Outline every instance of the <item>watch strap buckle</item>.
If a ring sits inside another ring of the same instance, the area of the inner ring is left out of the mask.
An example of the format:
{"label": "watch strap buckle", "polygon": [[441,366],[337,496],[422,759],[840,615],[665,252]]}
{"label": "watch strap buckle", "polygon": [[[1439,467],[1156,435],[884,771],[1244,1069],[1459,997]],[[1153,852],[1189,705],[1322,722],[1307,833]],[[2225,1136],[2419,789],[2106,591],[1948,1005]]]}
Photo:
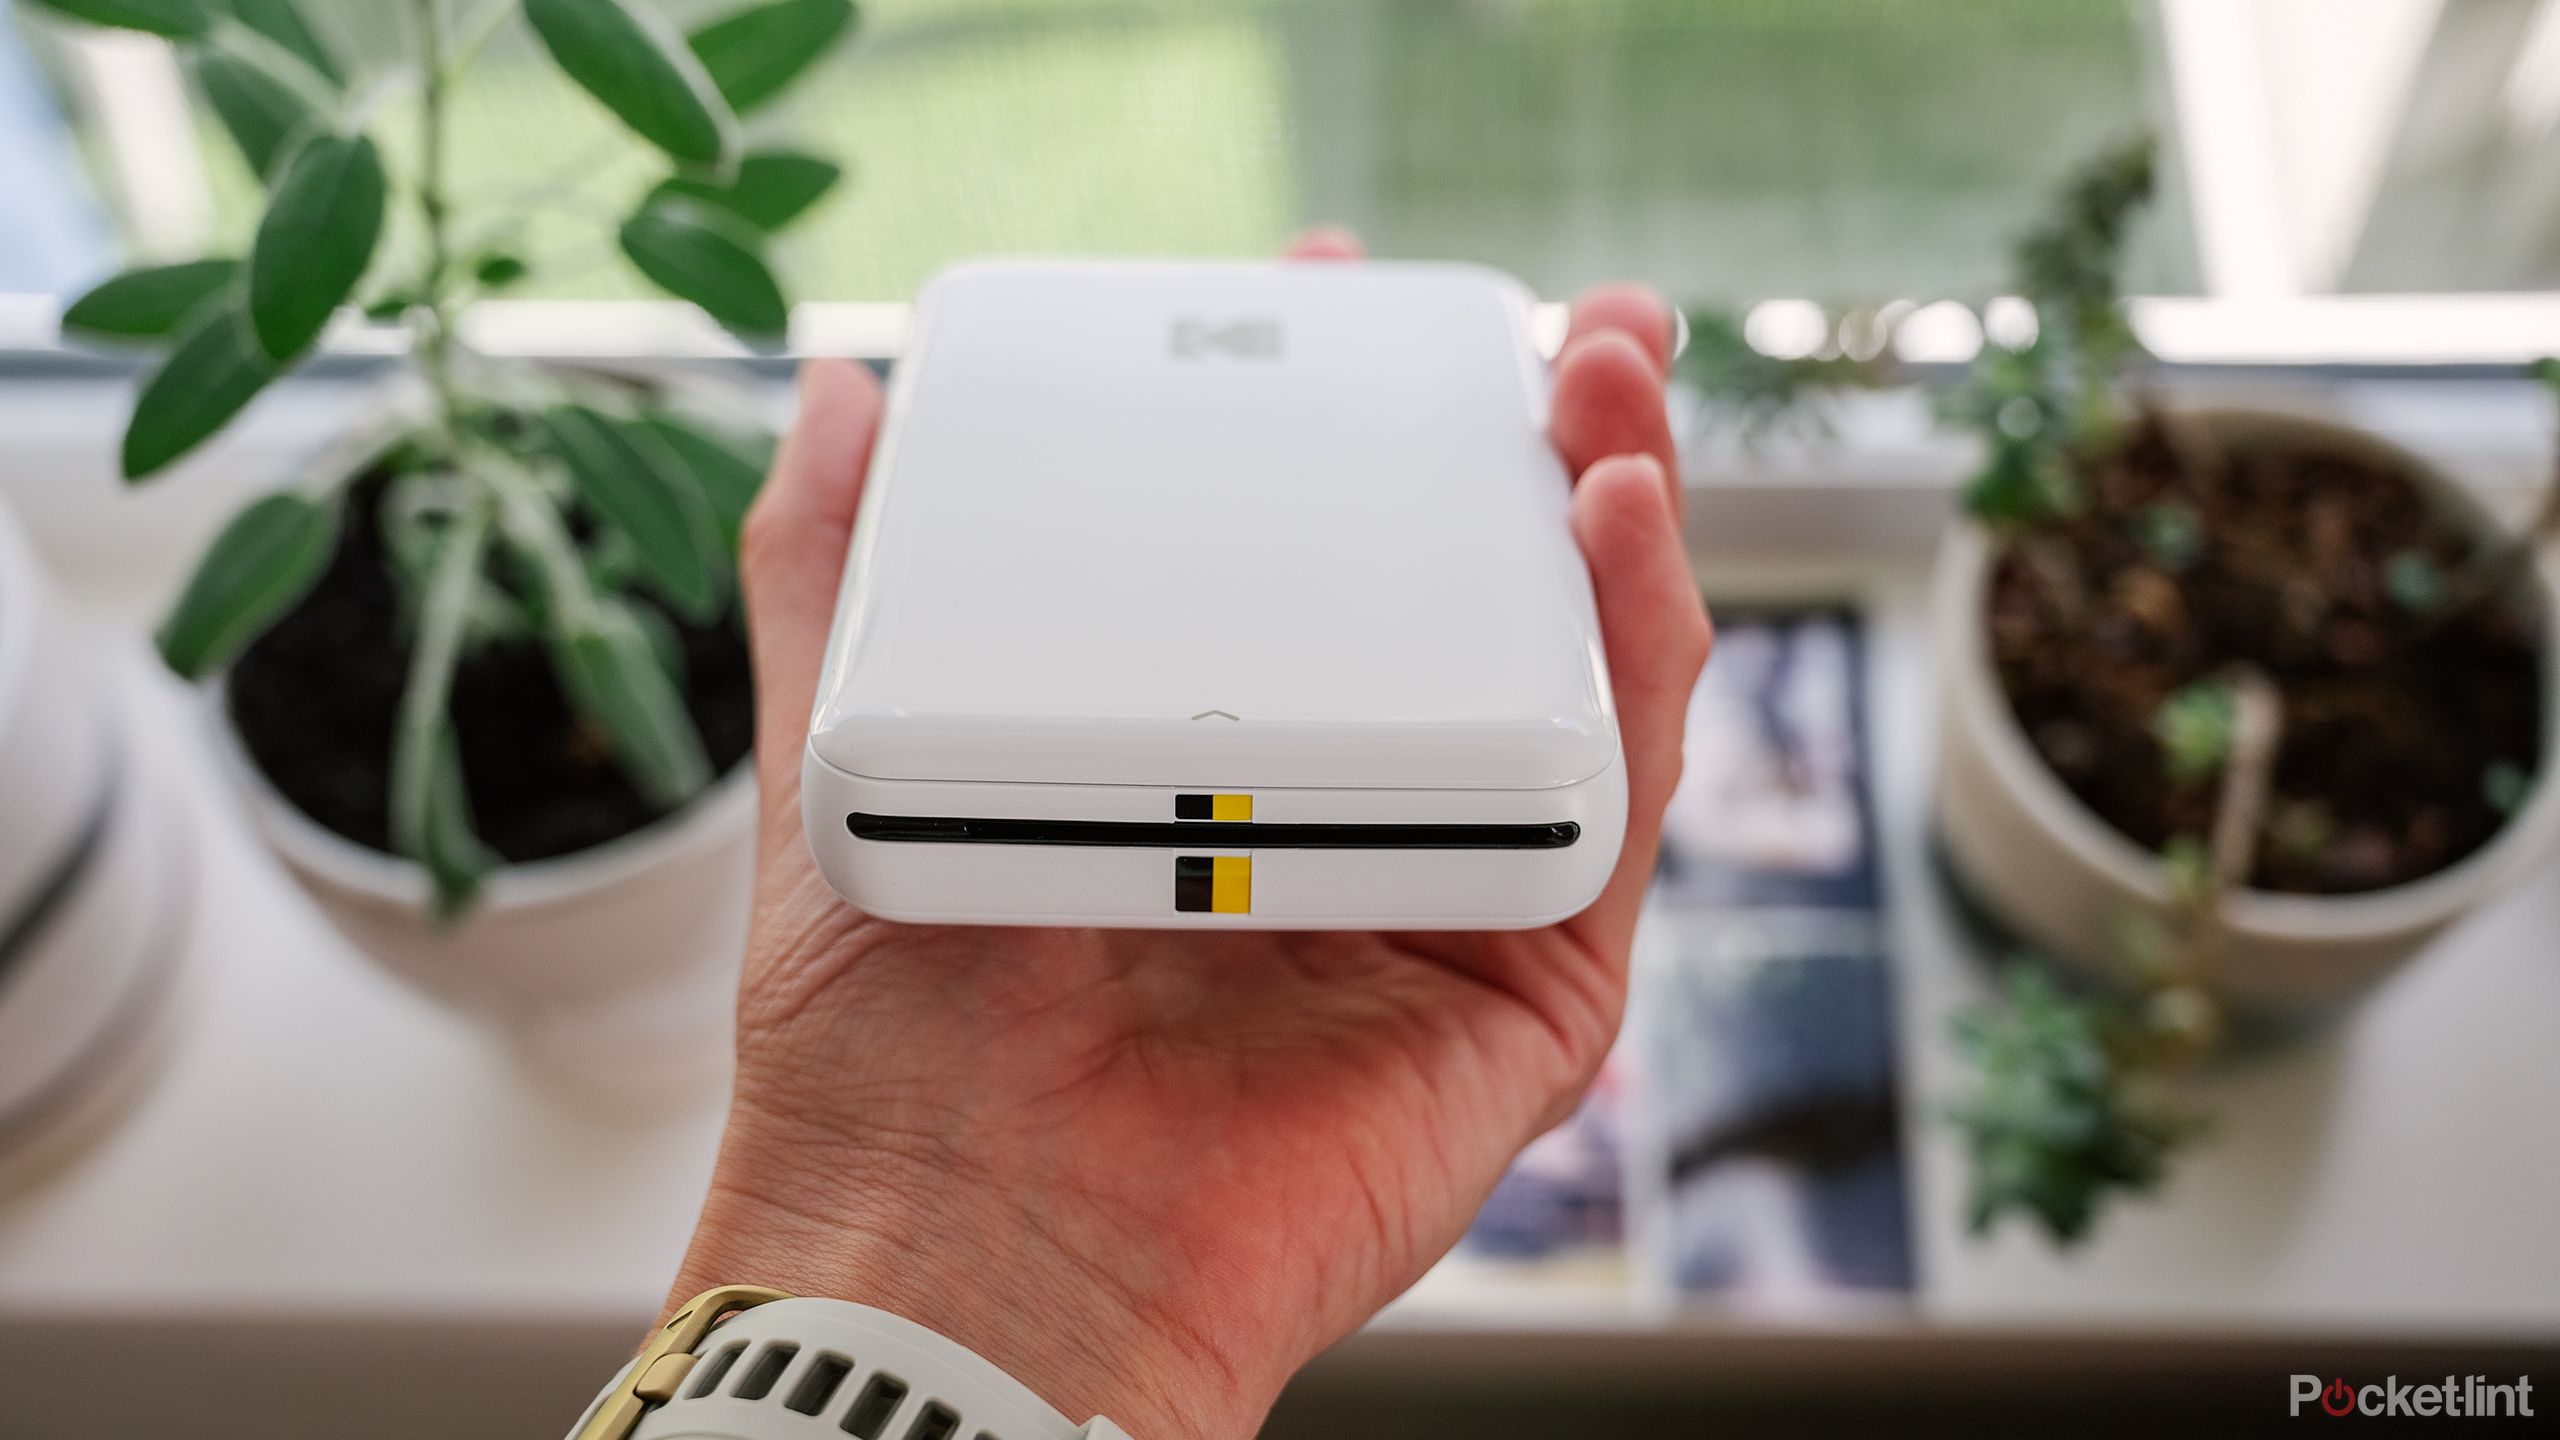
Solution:
{"label": "watch strap buckle", "polygon": [[650,1407],[672,1399],[697,1362],[696,1349],[711,1329],[734,1313],[792,1297],[786,1292],[755,1286],[729,1285],[704,1291],[685,1303],[663,1324],[570,1440],[626,1440]]}

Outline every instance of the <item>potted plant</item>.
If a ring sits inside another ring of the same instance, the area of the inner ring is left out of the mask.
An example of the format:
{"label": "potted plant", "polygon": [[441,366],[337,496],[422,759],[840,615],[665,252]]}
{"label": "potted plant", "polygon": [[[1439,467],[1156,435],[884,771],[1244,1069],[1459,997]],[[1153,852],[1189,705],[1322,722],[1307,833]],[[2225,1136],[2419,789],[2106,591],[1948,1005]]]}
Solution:
{"label": "potted plant", "polygon": [[[256,500],[220,531],[158,634],[161,653],[180,674],[214,680],[224,742],[264,831],[332,918],[381,961],[427,990],[493,1018],[535,1055],[588,1075],[664,1073],[670,1045],[715,1064],[726,1018],[724,974],[743,932],[754,794],[746,770],[752,703],[733,580],[737,528],[761,477],[764,440],[632,378],[500,365],[464,346],[456,322],[467,303],[521,283],[542,261],[512,245],[520,215],[474,212],[451,185],[449,97],[491,34],[520,15],[561,70],[667,162],[610,236],[637,272],[752,342],[779,338],[789,312],[765,256],[769,235],[807,211],[840,177],[829,160],[747,135],[741,121],[805,73],[853,23],[851,0],[756,0],[684,36],[641,0],[410,1],[409,53],[385,73],[364,76],[292,0],[39,0],[64,15],[168,37],[268,193],[248,251],[124,273],[68,307],[65,333],[163,346],[122,438],[123,473],[142,482],[206,439],[305,357],[349,304],[403,333],[418,398],[306,479]],[[400,215],[416,243],[384,243]],[[397,120],[408,148],[384,143]]]}
{"label": "potted plant", "polygon": [[1954,410],[1984,438],[1986,458],[1940,556],[1932,622],[1946,697],[1935,822],[1954,876],[2026,949],[2071,971],[2076,989],[2029,970],[2012,975],[2006,1001],[1960,1022],[1981,1083],[1956,1114],[1975,1155],[1977,1225],[2017,1210],[2066,1240],[2082,1233],[2107,1193],[2152,1182],[2194,1122],[2159,1099],[2158,1076],[2211,1051],[2231,1020],[2301,1023],[2347,1005],[2548,851],[2560,825],[2560,788],[2542,780],[2560,744],[2553,591],[2535,567],[2536,544],[2560,529],[2560,482],[2527,534],[2502,529],[2458,486],[2409,453],[2357,430],[2277,411],[2172,407],[2128,387],[2138,349],[2116,288],[2124,239],[2152,188],[2148,141],[2099,157],[2019,246],[2016,283],[2039,322],[2032,342],[1986,347]]}

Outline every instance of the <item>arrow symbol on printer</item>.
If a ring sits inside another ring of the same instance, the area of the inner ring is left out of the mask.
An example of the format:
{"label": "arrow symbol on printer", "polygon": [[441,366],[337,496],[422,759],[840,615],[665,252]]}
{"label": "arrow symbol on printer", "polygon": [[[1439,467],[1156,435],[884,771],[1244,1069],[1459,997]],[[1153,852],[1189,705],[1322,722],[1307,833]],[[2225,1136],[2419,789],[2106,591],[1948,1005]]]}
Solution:
{"label": "arrow symbol on printer", "polygon": [[1196,721],[1213,717],[1221,718],[1231,721],[1238,721],[1240,717],[1220,709],[1209,709],[1193,715],[1189,719]]}

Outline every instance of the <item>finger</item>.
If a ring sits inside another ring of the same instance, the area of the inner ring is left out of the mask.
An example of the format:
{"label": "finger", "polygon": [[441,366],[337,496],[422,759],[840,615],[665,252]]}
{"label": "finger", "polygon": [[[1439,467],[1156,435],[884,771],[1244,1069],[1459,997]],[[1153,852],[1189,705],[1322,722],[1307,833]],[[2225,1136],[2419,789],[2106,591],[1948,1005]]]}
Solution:
{"label": "finger", "polygon": [[798,413],[743,528],[741,570],[757,690],[758,760],[769,816],[782,808],[772,801],[797,794],[798,765],[882,401],[878,384],[868,368],[853,361],[824,359],[809,361],[800,372]]}
{"label": "finger", "polygon": [[1585,473],[1574,496],[1572,525],[1591,572],[1627,771],[1628,823],[1617,866],[1598,901],[1570,923],[1597,953],[1622,966],[1644,894],[1653,876],[1664,810],[1680,775],[1682,743],[1690,697],[1712,644],[1712,629],[1693,579],[1661,464],[1649,454],[1606,458]]}
{"label": "finger", "polygon": [[1568,345],[1558,361],[1551,404],[1550,437],[1571,473],[1587,476],[1605,457],[1643,454],[1655,461],[1669,512],[1677,522],[1680,512],[1677,458],[1662,391],[1662,374],[1641,342],[1622,329],[1597,329]]}
{"label": "finger", "polygon": [[1293,260],[1359,260],[1365,258],[1365,248],[1358,235],[1347,227],[1326,225],[1311,227],[1299,233],[1284,253],[1286,258]]}
{"label": "finger", "polygon": [[1578,297],[1573,307],[1564,348],[1592,334],[1612,330],[1628,334],[1644,347],[1658,372],[1667,374],[1677,348],[1679,321],[1677,313],[1649,287],[1631,283],[1612,283],[1592,288]]}

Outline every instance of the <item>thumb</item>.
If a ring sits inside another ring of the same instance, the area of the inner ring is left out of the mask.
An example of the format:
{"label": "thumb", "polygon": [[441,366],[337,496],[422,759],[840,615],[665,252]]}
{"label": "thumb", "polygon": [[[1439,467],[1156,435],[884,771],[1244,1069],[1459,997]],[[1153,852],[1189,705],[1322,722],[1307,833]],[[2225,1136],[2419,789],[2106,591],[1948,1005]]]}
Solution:
{"label": "thumb", "polygon": [[879,386],[868,367],[838,358],[805,363],[800,373],[798,415],[743,526],[740,565],[756,684],[757,758],[767,817],[788,813],[796,834],[798,773],[819,674],[882,402]]}

